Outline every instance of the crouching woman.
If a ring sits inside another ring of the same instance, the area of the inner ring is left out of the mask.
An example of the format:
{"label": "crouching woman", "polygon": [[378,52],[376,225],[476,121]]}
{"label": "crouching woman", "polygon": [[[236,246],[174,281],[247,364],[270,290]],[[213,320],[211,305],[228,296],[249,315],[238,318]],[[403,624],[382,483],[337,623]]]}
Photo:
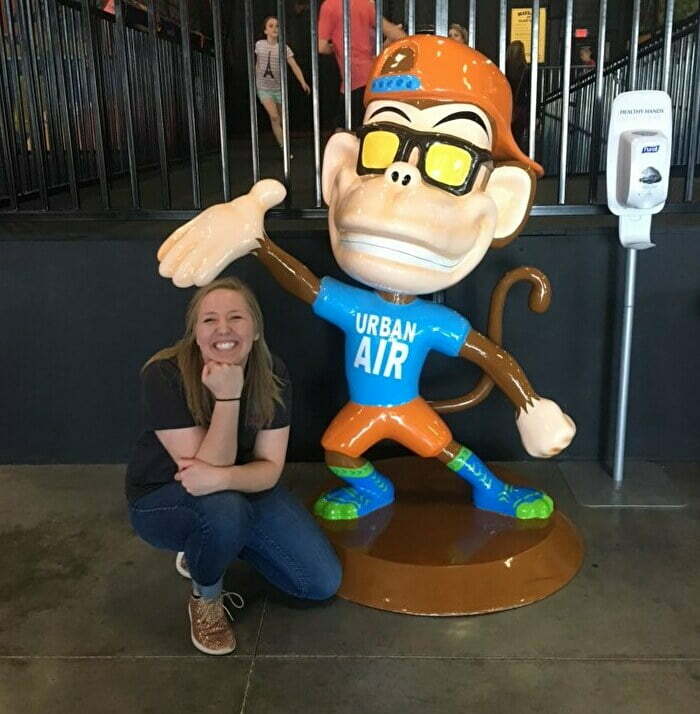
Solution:
{"label": "crouching woman", "polygon": [[292,387],[284,363],[270,354],[264,339],[261,309],[249,288],[235,278],[223,278],[197,291],[188,306],[184,338],[150,358],[142,370],[144,427],[127,471],[126,488],[131,523],[140,537],[153,546],[178,552],[175,566],[183,576],[192,578],[192,594],[187,604],[193,645],[207,654],[226,654],[235,650],[235,636],[224,604],[222,584],[226,569],[237,557],[246,560],[276,587],[295,597],[321,600],[331,597],[340,585],[341,569],[333,550],[311,515],[278,481],[284,467],[288,442]]}

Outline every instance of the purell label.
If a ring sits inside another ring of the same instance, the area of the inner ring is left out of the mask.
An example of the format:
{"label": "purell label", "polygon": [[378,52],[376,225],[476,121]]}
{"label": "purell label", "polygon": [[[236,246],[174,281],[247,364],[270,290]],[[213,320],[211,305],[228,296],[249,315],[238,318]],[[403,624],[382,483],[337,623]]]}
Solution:
{"label": "purell label", "polygon": [[642,154],[653,153],[657,153],[659,150],[660,146],[661,145],[658,144],[654,145],[644,146],[642,149]]}

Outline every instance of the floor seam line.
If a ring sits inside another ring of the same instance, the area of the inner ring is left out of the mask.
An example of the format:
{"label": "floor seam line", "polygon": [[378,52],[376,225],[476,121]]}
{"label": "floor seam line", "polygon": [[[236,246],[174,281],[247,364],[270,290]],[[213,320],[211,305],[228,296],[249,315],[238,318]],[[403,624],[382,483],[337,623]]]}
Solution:
{"label": "floor seam line", "polygon": [[248,698],[249,691],[254,671],[263,624],[267,610],[268,601],[268,597],[266,594],[263,604],[262,610],[258,627],[250,665],[247,677],[240,709],[238,714],[244,714]]}

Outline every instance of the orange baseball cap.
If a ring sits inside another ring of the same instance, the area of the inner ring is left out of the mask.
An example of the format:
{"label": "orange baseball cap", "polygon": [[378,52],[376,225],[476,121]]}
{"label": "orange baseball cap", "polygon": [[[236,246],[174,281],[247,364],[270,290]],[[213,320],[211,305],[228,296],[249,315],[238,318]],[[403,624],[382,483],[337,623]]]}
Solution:
{"label": "orange baseball cap", "polygon": [[410,101],[414,99],[427,99],[474,104],[484,110],[490,117],[493,130],[493,156],[496,161],[516,160],[527,165],[540,177],[544,174],[543,168],[522,152],[511,134],[512,94],[509,82],[496,65],[483,54],[463,44],[447,38],[431,35],[414,35],[389,44],[375,61],[364,95],[365,106],[375,100]]}

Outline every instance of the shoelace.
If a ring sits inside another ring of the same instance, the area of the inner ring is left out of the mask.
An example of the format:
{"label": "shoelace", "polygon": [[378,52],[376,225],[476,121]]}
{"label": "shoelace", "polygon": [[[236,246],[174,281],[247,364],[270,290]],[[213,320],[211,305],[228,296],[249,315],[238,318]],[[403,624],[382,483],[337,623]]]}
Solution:
{"label": "shoelace", "polygon": [[233,616],[226,603],[236,609],[242,609],[246,603],[243,598],[238,592],[228,591],[223,591],[220,596],[212,600],[204,599],[204,612],[203,621],[208,624],[212,624],[218,622],[221,616],[221,609],[225,612],[231,622],[234,620]]}
{"label": "shoelace", "polygon": [[242,609],[245,605],[245,601],[241,594],[234,591],[223,591],[221,596],[222,606],[231,621],[234,619],[232,613],[227,607],[226,602],[235,609]]}

